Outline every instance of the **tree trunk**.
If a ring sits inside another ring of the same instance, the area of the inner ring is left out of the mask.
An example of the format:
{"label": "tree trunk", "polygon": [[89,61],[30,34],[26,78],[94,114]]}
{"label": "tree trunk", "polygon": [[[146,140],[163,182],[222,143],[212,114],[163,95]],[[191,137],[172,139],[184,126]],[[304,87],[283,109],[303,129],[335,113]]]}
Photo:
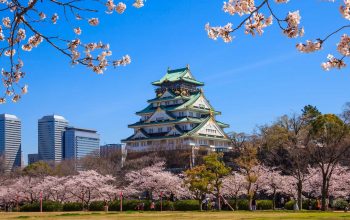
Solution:
{"label": "tree trunk", "polygon": [[302,181],[300,180],[298,180],[297,186],[298,196],[297,201],[298,199],[297,203],[298,201],[299,210],[302,210],[302,187],[303,189],[302,185]]}
{"label": "tree trunk", "polygon": [[273,207],[272,207],[274,211],[276,207],[276,192],[274,189],[273,198]]}
{"label": "tree trunk", "polygon": [[327,209],[326,198],[327,200],[327,190],[328,192],[327,185],[327,181],[325,176],[323,176],[322,187],[321,189],[322,195],[321,209],[322,211],[326,211]]}
{"label": "tree trunk", "polygon": [[218,191],[217,196],[217,203],[218,211],[221,211],[221,204],[220,197],[220,193],[218,190],[217,193]]}
{"label": "tree trunk", "polygon": [[201,199],[197,200],[199,201],[199,208],[201,212],[202,210],[202,200]]}
{"label": "tree trunk", "polygon": [[248,195],[249,206],[249,210],[252,211],[252,196],[250,195]]}
{"label": "tree trunk", "polygon": [[238,210],[238,200],[236,195],[235,200],[235,210]]}

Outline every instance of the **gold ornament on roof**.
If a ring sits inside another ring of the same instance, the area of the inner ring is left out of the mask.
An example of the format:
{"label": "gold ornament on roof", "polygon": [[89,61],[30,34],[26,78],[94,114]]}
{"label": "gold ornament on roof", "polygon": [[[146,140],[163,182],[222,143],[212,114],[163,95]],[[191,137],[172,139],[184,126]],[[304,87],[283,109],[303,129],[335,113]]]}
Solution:
{"label": "gold ornament on roof", "polygon": [[213,110],[211,109],[210,108],[209,113],[211,118],[214,118],[215,115]]}

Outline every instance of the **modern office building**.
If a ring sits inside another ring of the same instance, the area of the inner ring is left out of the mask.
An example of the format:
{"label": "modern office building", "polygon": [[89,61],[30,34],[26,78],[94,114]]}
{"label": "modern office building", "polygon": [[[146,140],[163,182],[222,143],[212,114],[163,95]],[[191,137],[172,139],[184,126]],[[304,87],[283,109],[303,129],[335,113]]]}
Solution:
{"label": "modern office building", "polygon": [[215,119],[222,112],[216,111],[205,96],[202,87],[204,83],[197,81],[192,74],[188,66],[184,68],[172,70],[168,69],[165,75],[159,80],[152,83],[155,87],[155,98],[148,100],[148,106],[142,110],[135,113],[141,118],[138,122],[129,125],[134,131],[132,135],[122,141],[126,146],[128,153],[166,150],[191,149],[205,148],[209,151],[226,151],[231,149],[231,142],[223,129],[230,126]]}
{"label": "modern office building", "polygon": [[60,162],[64,157],[64,144],[63,137],[65,129],[68,125],[68,121],[64,117],[56,115],[48,115],[50,116],[45,116],[38,120],[38,152],[40,160],[49,161]]}
{"label": "modern office building", "polygon": [[9,172],[15,170],[13,169],[21,167],[22,158],[21,160],[22,153],[21,148],[21,120],[14,115],[6,114],[1,114],[0,117],[0,154],[3,158],[5,162],[5,171]]}
{"label": "modern office building", "polygon": [[121,159],[121,166],[123,166],[125,162],[127,154],[126,147],[126,145],[124,144],[107,144],[100,146],[100,156],[103,158],[110,157],[108,156],[113,156],[113,154],[115,154],[120,155]]}
{"label": "modern office building", "polygon": [[64,137],[65,139],[65,159],[70,159],[77,160],[82,158],[88,155],[90,155],[95,153],[99,155],[100,151],[100,139],[99,135],[97,131],[88,129],[72,127],[67,127]]}
{"label": "modern office building", "polygon": [[35,163],[39,161],[39,154],[28,154],[28,165]]}

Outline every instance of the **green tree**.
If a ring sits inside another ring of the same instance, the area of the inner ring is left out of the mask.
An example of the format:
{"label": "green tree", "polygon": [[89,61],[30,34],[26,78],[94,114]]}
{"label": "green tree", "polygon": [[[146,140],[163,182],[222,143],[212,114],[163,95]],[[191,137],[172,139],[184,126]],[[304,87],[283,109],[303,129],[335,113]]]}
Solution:
{"label": "green tree", "polygon": [[206,193],[208,193],[212,191],[212,187],[209,183],[208,173],[207,169],[205,165],[200,165],[196,166],[191,169],[185,171],[185,184],[187,184],[190,191],[194,194],[195,198],[199,201],[199,205],[201,212],[202,210],[202,200]]}
{"label": "green tree", "polygon": [[247,193],[249,204],[249,210],[253,209],[252,208],[252,200],[254,196],[255,192],[253,188],[253,184],[257,181],[258,177],[256,172],[254,172],[253,168],[259,164],[259,162],[257,156],[257,152],[256,139],[255,139],[248,142],[240,149],[240,155],[239,157],[235,159],[235,161],[240,168],[243,172],[242,172],[246,179],[247,183],[245,187]]}
{"label": "green tree", "polygon": [[349,142],[346,141],[349,136],[349,126],[337,116],[333,114],[325,114],[317,117],[311,124],[311,128],[309,132],[310,144],[307,148],[311,157],[312,161],[319,167],[322,173],[322,184],[321,188],[322,196],[322,210],[327,210],[327,202],[329,185],[332,174],[335,166],[340,163],[344,159],[348,159],[348,154],[350,149]]}
{"label": "green tree", "polygon": [[204,158],[204,164],[207,170],[207,175],[209,179],[210,183],[213,187],[214,190],[213,193],[216,197],[218,206],[218,210],[221,210],[221,205],[220,201],[222,184],[222,179],[230,173],[230,168],[225,166],[226,165],[222,162],[223,154],[212,153],[205,157]]}
{"label": "green tree", "polygon": [[321,115],[321,113],[317,108],[316,106],[308,105],[306,105],[302,110],[302,118],[305,123],[308,124],[312,121],[316,119],[317,117]]}
{"label": "green tree", "polygon": [[[263,150],[265,155],[264,162],[271,166],[279,167],[284,173],[292,176],[297,180],[298,204],[301,209],[302,207],[302,196],[303,184],[306,180],[307,174],[307,167],[310,161],[309,157],[305,148],[308,144],[307,132],[310,126],[303,120],[307,117],[299,116],[294,114],[290,116],[283,116],[270,126],[266,126],[261,129],[262,143]],[[311,107],[307,109],[312,109],[312,112],[316,112]],[[310,120],[309,116],[307,120]],[[307,112],[308,110],[302,112]]]}
{"label": "green tree", "polygon": [[29,165],[23,169],[23,174],[31,177],[35,177],[42,178],[49,175],[52,175],[53,171],[49,164],[43,161],[39,161],[35,163]]}

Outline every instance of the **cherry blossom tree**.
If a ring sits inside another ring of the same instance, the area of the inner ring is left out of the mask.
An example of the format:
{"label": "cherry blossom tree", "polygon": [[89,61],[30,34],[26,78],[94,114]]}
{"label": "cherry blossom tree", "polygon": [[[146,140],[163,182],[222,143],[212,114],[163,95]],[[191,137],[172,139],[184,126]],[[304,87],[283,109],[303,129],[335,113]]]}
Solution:
{"label": "cherry blossom tree", "polygon": [[115,194],[118,192],[116,187],[112,186],[115,180],[112,176],[108,175],[102,175],[92,170],[87,171],[80,171],[78,175],[68,177],[64,184],[65,184],[65,190],[67,190],[70,201],[80,201],[84,207],[89,207],[90,202],[93,201],[104,200],[108,200],[111,198],[111,194]]}
{"label": "cherry blossom tree", "polygon": [[312,143],[306,149],[308,150],[308,154],[314,162],[316,166],[318,166],[322,174],[322,210],[327,210],[326,199],[328,196],[328,192],[332,176],[337,165],[343,160],[348,158],[349,150],[350,150],[349,145],[347,138],[349,134],[349,127],[340,118],[333,114],[325,114],[317,117],[311,124],[311,128],[309,132],[309,137]]}
{"label": "cherry blossom tree", "polygon": [[[122,2],[116,3],[112,0],[99,0],[95,1],[87,0],[74,0],[70,1],[60,0],[52,0],[46,1],[30,0],[27,2],[21,2],[17,0],[2,0],[0,3],[0,10],[2,13],[2,25],[0,25],[0,56],[4,56],[8,58],[8,64],[2,68],[2,78],[4,95],[0,96],[0,103],[5,103],[8,98],[15,102],[19,101],[21,95],[27,93],[28,89],[28,85],[22,83],[21,80],[26,74],[23,69],[24,63],[21,58],[23,53],[27,53],[35,49],[43,43],[47,44],[69,59],[72,65],[80,64],[87,67],[97,74],[102,74],[108,66],[112,66],[116,67],[129,64],[132,61],[128,55],[123,56],[119,59],[112,60],[108,58],[113,54],[108,43],[98,42],[83,42],[84,32],[81,27],[85,22],[94,28],[101,23],[98,17],[98,12],[103,11],[108,14],[116,13],[121,14],[125,11],[127,6]],[[70,26],[75,37],[71,37],[71,33],[53,33],[51,25],[55,26],[60,25]],[[144,0],[134,0],[133,7],[140,8],[144,6]]]}
{"label": "cherry blossom tree", "polygon": [[238,204],[237,200],[239,197],[240,196],[245,194],[245,192],[244,188],[246,180],[244,176],[237,172],[232,172],[232,174],[227,176],[223,179],[222,190],[222,195],[225,197],[233,198],[235,201],[235,209],[238,210]]}
{"label": "cherry blossom tree", "polygon": [[251,211],[252,207],[252,201],[255,196],[257,192],[264,190],[267,186],[268,180],[266,176],[270,169],[263,165],[259,164],[258,164],[248,169],[241,169],[241,173],[244,177],[245,178],[244,187],[245,190],[249,200],[249,208]]}
{"label": "cherry blossom tree", "polygon": [[[348,168],[340,165],[336,165],[333,169],[332,174],[328,182],[327,202],[328,203],[330,195],[336,198],[347,198],[350,193],[349,189],[349,175],[350,173]],[[322,197],[323,183],[323,173],[321,168],[317,166],[318,167],[308,167],[308,177],[305,186],[305,192],[311,197],[317,198]]]}
{"label": "cherry blossom tree", "polygon": [[262,169],[261,177],[262,175],[263,177],[264,183],[262,189],[262,190],[266,192],[267,194],[272,195],[273,201],[273,210],[275,209],[276,205],[276,194],[279,193],[283,192],[286,188],[286,180],[289,178],[285,178],[287,177],[281,175],[280,171],[276,171],[278,170],[271,168],[269,169]]}
{"label": "cherry blossom tree", "polygon": [[[226,25],[214,27],[207,23],[205,26],[205,30],[207,31],[209,38],[214,39],[222,38],[224,42],[228,43],[232,41],[233,39],[232,33],[237,32],[238,30],[243,28],[245,34],[254,36],[263,34],[265,28],[272,25],[274,19],[285,36],[289,38],[293,38],[302,37],[304,34],[304,29],[301,25],[301,16],[299,10],[293,11],[281,16],[275,10],[275,4],[287,4],[290,0],[229,0],[223,4],[223,11],[233,16],[237,15],[241,17],[240,21],[235,26],[231,23],[227,23]],[[350,56],[350,36],[343,34],[340,38],[339,42],[337,45],[337,50],[340,55],[339,59],[330,54],[327,57],[327,61],[322,63],[321,65],[324,70],[329,70],[335,68],[341,69],[346,66],[344,59],[345,58]],[[315,40],[308,40],[303,43],[298,43],[296,46],[297,50],[303,53],[311,53],[322,49],[325,42],[332,37],[333,37],[350,27],[350,25],[345,25],[340,27],[339,27],[328,34]],[[341,0],[337,1],[333,0],[325,0],[332,2],[340,2],[340,14],[346,20],[350,20],[350,0]]]}
{"label": "cherry blossom tree", "polygon": [[169,197],[172,195],[177,198],[181,198],[188,197],[191,195],[187,188],[184,185],[183,179],[178,176],[171,173],[165,170],[165,162],[160,162],[150,166],[146,167],[140,170],[135,171],[131,171],[126,174],[125,178],[129,183],[125,190],[131,194],[135,195],[139,195],[144,192],[148,191],[154,198],[158,198],[161,192],[165,196]]}
{"label": "cherry blossom tree", "polygon": [[69,186],[70,185],[65,183],[67,182],[69,177],[65,177],[47,176],[36,186],[36,191],[40,191],[43,193],[43,197],[47,200],[49,200],[59,202],[65,202],[69,200],[69,190],[68,192]]}

